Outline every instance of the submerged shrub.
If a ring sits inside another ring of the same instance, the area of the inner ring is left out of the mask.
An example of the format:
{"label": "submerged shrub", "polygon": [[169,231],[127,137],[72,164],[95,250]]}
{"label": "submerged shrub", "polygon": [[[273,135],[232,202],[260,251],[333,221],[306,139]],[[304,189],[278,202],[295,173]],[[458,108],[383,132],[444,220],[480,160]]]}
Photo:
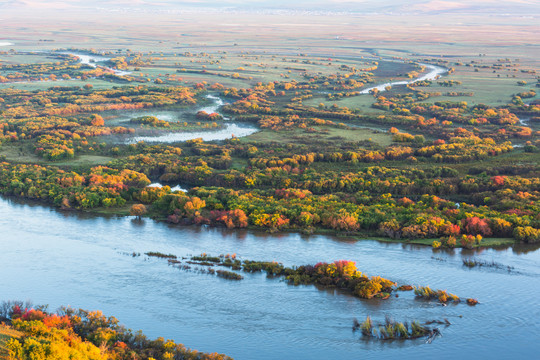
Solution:
{"label": "submerged shrub", "polygon": [[429,327],[420,325],[417,321],[412,322],[410,327],[408,323],[397,322],[387,316],[384,323],[375,328],[372,320],[370,316],[367,316],[365,321],[359,325],[363,336],[384,340],[396,339],[400,339],[404,340],[409,339],[414,339],[427,336],[434,333],[438,333],[437,329],[432,330]]}
{"label": "submerged shrub", "polygon": [[428,286],[423,287],[416,287],[414,290],[415,295],[420,298],[428,300],[436,299],[442,303],[446,303],[449,301],[460,302],[460,298],[453,294],[449,293],[445,290],[433,290]]}

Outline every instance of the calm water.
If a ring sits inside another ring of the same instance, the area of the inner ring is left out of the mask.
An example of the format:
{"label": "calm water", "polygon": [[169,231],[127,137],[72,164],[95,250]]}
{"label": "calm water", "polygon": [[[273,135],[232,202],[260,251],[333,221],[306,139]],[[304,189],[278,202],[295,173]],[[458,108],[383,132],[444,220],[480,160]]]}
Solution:
{"label": "calm water", "polygon": [[[327,359],[373,357],[382,358],[414,358],[430,356],[460,358],[522,358],[535,355],[538,350],[540,307],[540,255],[539,251],[485,250],[476,254],[477,258],[514,266],[514,273],[490,269],[466,269],[461,265],[462,253],[434,252],[429,248],[365,241],[354,242],[323,236],[305,236],[297,234],[271,235],[247,231],[232,232],[224,229],[202,227],[177,227],[146,220],[138,222],[128,218],[100,217],[74,212],[63,212],[46,207],[0,198],[0,262],[1,266],[0,299],[30,299],[37,303],[49,303],[53,309],[61,305],[103,310],[106,314],[115,316],[130,328],[141,329],[151,337],[164,336],[199,350],[223,352],[239,359]],[[362,300],[333,291],[319,291],[313,286],[290,286],[278,280],[271,280],[260,274],[246,275],[243,281],[232,282],[209,275],[186,272],[168,266],[166,261],[143,256],[134,258],[123,253],[157,251],[185,255],[206,252],[210,254],[235,253],[246,259],[278,260],[289,266],[347,258],[356,261],[359,269],[371,275],[380,275],[402,283],[421,284],[449,290],[461,296],[478,298],[482,303],[474,308],[463,304],[445,306],[414,300],[412,293],[400,293],[400,297],[387,300]],[[352,318],[362,319],[368,314],[380,322],[387,313],[400,320],[428,320],[448,318],[454,325],[442,329],[443,337],[428,345],[421,341],[367,342],[351,332]]]}
{"label": "calm water", "polygon": [[[96,63],[102,63],[111,59],[111,57],[107,57],[99,55],[91,54],[87,54],[75,52],[62,52],[60,53],[72,55],[78,57],[80,62],[90,66],[96,68],[98,64]],[[112,71],[119,76],[128,75],[132,73],[129,71],[114,69],[104,66],[101,64],[99,65]]]}
{"label": "calm water", "polygon": [[[176,185],[172,184],[174,185],[169,185],[169,186],[173,192],[176,191],[188,192],[190,190],[185,187],[185,186],[178,184]],[[149,183],[148,187],[157,187],[162,188],[164,185],[158,182],[155,182],[150,184]]]}
{"label": "calm water", "polygon": [[[208,141],[216,141],[229,139],[233,137],[245,137],[259,131],[257,127],[249,123],[235,122],[237,123],[229,122],[229,117],[224,117],[223,127],[216,129],[207,129],[195,131],[173,132],[161,132],[157,135],[141,135],[125,137],[126,136],[115,137],[116,141],[120,141],[128,143],[135,143],[142,141],[153,143],[170,143],[181,142],[198,138]],[[172,122],[178,121],[185,122],[183,121],[193,122],[198,111],[205,111],[208,113],[219,112],[222,106],[226,104],[225,100],[212,94],[206,95],[207,100],[203,104],[187,108],[173,109],[164,109],[138,110],[111,112],[104,113],[109,125],[113,124],[123,125],[131,119],[142,116],[154,116],[161,120]]]}
{"label": "calm water", "polygon": [[428,64],[420,63],[420,65],[424,67],[430,71],[422,75],[415,79],[411,80],[389,82],[365,89],[359,92],[362,94],[369,94],[370,90],[376,89],[380,92],[386,91],[386,86],[404,85],[411,84],[418,81],[423,81],[427,80],[430,81],[438,79],[441,75],[448,72],[448,69],[438,66]]}
{"label": "calm water", "polygon": [[136,143],[142,141],[150,143],[171,143],[187,141],[193,139],[200,138],[204,141],[213,141],[224,140],[236,137],[236,138],[248,136],[259,131],[260,130],[251,124],[239,123],[226,123],[223,128],[215,130],[206,130],[182,132],[169,132],[154,136],[136,136],[128,140],[127,143]]}

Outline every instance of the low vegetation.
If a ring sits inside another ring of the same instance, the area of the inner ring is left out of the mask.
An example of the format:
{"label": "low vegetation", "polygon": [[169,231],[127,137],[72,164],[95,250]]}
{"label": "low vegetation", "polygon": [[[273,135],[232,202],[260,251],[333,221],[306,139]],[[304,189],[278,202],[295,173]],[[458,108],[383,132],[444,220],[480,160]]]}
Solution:
{"label": "low vegetation", "polygon": [[377,339],[380,340],[408,340],[422,338],[426,338],[430,341],[441,333],[437,327],[432,329],[427,326],[423,325],[416,321],[410,323],[406,322],[397,322],[387,316],[384,324],[374,325],[370,316],[367,316],[365,321],[361,323],[355,320],[353,327],[354,332],[359,329],[364,337]]}
{"label": "low vegetation", "polygon": [[[271,278],[283,278],[288,284],[296,286],[301,285],[315,285],[319,288],[335,288],[359,298],[366,299],[389,299],[392,293],[398,291],[409,291],[414,290],[415,296],[428,300],[435,299],[444,304],[451,301],[459,304],[460,298],[443,290],[432,290],[428,287],[421,287],[415,288],[410,285],[403,285],[399,286],[393,281],[377,276],[370,276],[358,270],[354,261],[338,260],[331,263],[321,262],[314,265],[306,265],[290,267],[286,267],[279,262],[271,261],[240,260],[230,255],[223,255],[215,257],[204,254],[193,256],[183,262],[176,256],[152,252],[148,252],[146,255],[169,259],[169,264],[185,271],[195,271],[212,274],[228,279],[237,280],[242,280],[244,277],[236,272],[221,270],[215,270],[216,267],[225,267],[249,273],[264,272]],[[201,266],[201,268],[192,266]]]}
{"label": "low vegetation", "polygon": [[135,332],[122,326],[116,318],[104,316],[100,311],[89,311],[64,307],[56,313],[47,312],[46,307],[26,308],[21,302],[11,301],[2,303],[2,310],[1,319],[4,323],[0,327],[0,358],[14,360],[56,359],[62,360],[75,359],[103,360],[128,359],[209,359],[230,359],[227,356],[215,353],[211,354],[188,349],[184,345],[160,338],[153,340],[148,339],[142,332]]}

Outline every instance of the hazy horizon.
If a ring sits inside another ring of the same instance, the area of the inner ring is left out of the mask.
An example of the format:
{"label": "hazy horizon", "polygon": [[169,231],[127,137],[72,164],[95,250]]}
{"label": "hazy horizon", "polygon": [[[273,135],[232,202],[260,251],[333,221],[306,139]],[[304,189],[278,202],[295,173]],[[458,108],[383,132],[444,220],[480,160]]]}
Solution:
{"label": "hazy horizon", "polygon": [[50,1],[28,0],[12,0],[0,3],[0,9],[16,11],[45,11],[49,10],[62,11],[114,10],[133,11],[179,11],[188,9],[207,8],[215,8],[239,11],[283,10],[304,11],[349,12],[391,14],[406,14],[417,13],[440,14],[462,13],[466,14],[515,15],[538,16],[540,12],[537,1],[527,0],[508,0],[503,2],[495,0],[454,0],[450,1],[440,0],[414,0],[410,1],[388,0],[298,0],[293,2],[286,0],[225,0],[221,1],[205,0],[182,0],[178,1],[168,0],[153,1],[145,0],[121,0],[113,2],[102,0],[85,1],[81,0],[56,0]]}

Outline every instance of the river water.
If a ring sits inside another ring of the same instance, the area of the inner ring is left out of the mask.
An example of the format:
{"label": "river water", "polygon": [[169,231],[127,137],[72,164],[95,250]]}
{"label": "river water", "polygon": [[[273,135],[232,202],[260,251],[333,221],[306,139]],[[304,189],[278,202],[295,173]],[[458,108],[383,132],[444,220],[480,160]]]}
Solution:
{"label": "river water", "polygon": [[226,123],[223,128],[216,130],[190,131],[188,132],[169,132],[164,134],[153,136],[137,136],[130,139],[127,143],[135,143],[142,141],[152,143],[170,143],[181,142],[198,138],[200,138],[204,141],[213,141],[229,139],[233,137],[245,137],[259,131],[256,127],[248,124],[236,123]]}
{"label": "river water", "polygon": [[[99,62],[104,62],[109,60],[112,58],[99,55],[74,52],[61,52],[62,54],[66,54],[71,55],[77,57],[82,64],[85,64],[90,66],[96,68]],[[100,65],[101,66],[108,69],[112,71],[119,76],[128,75],[132,73],[129,71],[115,69]]]}
{"label": "river water", "polygon": [[[461,258],[471,256],[460,252],[435,252],[429,248],[364,240],[358,242],[326,236],[306,236],[294,233],[273,235],[248,231],[230,231],[222,228],[172,226],[148,220],[138,221],[125,217],[100,217],[77,212],[64,212],[42,206],[0,198],[0,262],[1,266],[0,299],[31,299],[36,303],[48,303],[53,309],[61,305],[103,310],[107,315],[113,315],[131,329],[141,329],[151,337],[164,336],[199,350],[223,352],[238,359],[267,359],[416,358],[436,355],[442,358],[522,358],[536,356],[538,350],[540,307],[540,252],[514,249],[486,250],[475,254],[476,258],[513,266],[514,272],[486,268],[470,269],[462,267]],[[167,265],[166,261],[144,256],[132,257],[127,253],[157,251],[181,255],[206,253],[213,254],[235,253],[246,259],[282,261],[286,265],[297,265],[342,259],[355,260],[360,270],[370,275],[380,275],[398,282],[430,286],[448,290],[461,296],[478,298],[481,303],[475,308],[462,304],[443,307],[438,304],[415,300],[410,292],[400,293],[400,297],[386,300],[362,300],[331,290],[320,291],[314,286],[291,286],[260,274],[246,274],[243,281],[231,281],[204,274],[182,271]],[[429,320],[447,318],[453,325],[440,328],[444,336],[427,345],[422,340],[381,342],[364,340],[351,332],[352,318],[362,319],[369,314],[378,323],[387,314],[399,320]]]}
{"label": "river water", "polygon": [[386,86],[404,85],[411,84],[415,82],[422,81],[430,81],[438,79],[441,75],[448,72],[448,69],[442,67],[429,64],[419,63],[421,65],[430,70],[423,75],[422,75],[415,79],[411,80],[389,82],[372,87],[360,91],[360,94],[369,94],[370,90],[376,89],[380,92],[386,91]]}
{"label": "river water", "polygon": [[[171,185],[170,188],[172,192],[177,191],[188,192],[189,190],[190,189],[186,189],[184,186],[180,185]],[[162,188],[164,185],[158,182],[154,182],[147,186],[149,187],[153,187]]]}
{"label": "river water", "polygon": [[[195,131],[175,132],[166,132],[155,136],[149,135],[134,136],[128,139],[126,143],[135,143],[142,141],[152,143],[171,143],[180,142],[200,138],[204,141],[212,141],[225,140],[234,137],[243,137],[248,136],[259,131],[259,129],[253,125],[248,123],[236,123],[228,122],[229,118],[224,117],[224,123],[222,128]],[[205,96],[210,103],[195,108],[191,114],[186,113],[186,111],[170,110],[157,110],[157,113],[151,111],[139,112],[141,111],[126,112],[118,118],[113,121],[127,121],[136,116],[155,116],[162,120],[169,121],[179,121],[187,115],[193,116],[199,111],[204,111],[208,113],[219,113],[223,116],[219,111],[226,102],[221,98],[211,94]]]}

